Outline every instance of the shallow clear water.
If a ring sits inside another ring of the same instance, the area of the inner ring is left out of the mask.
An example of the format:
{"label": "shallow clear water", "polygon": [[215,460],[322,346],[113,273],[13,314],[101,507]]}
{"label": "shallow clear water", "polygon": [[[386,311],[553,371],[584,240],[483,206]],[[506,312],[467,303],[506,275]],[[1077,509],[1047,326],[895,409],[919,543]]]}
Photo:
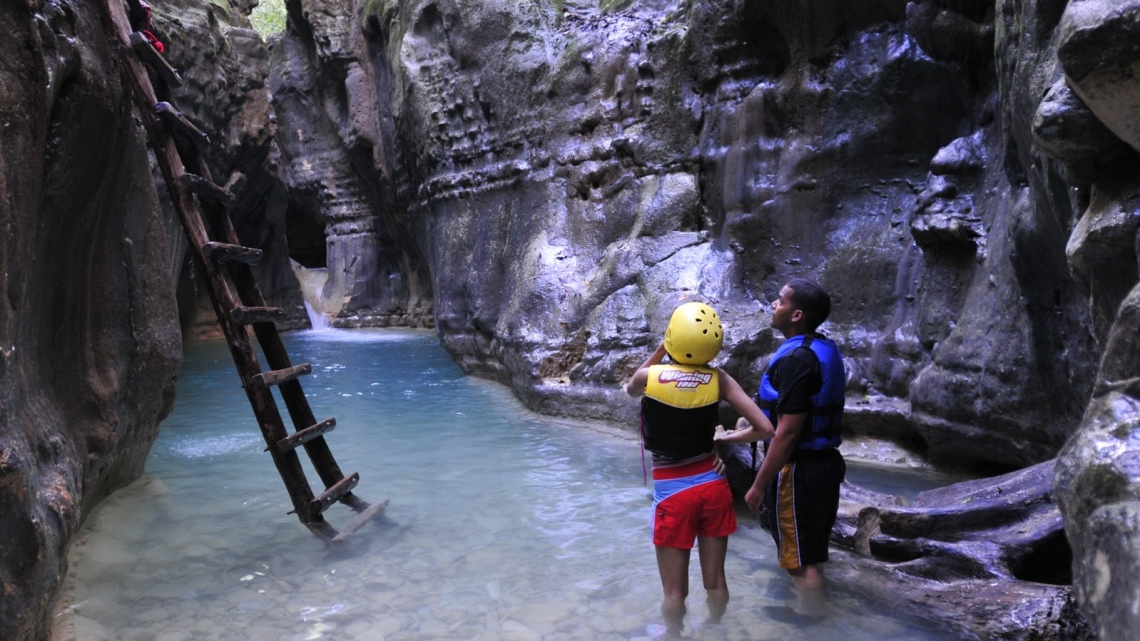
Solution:
{"label": "shallow clear water", "polygon": [[[285,336],[293,361],[313,364],[313,374],[302,381],[318,420],[334,415],[339,426],[326,437],[343,471],[362,475],[355,494],[368,501],[391,499],[385,512],[339,547],[328,547],[299,523],[270,460],[223,342],[188,344],[175,410],[163,425],[141,480],[110,497],[90,518],[74,544],[59,633],[85,641],[247,640],[251,641],[485,639],[643,639],[660,631],[660,586],[649,536],[650,491],[643,485],[639,444],[632,436],[560,422],[527,412],[502,386],[464,376],[429,332],[395,331],[328,331]],[[730,539],[727,569],[732,601],[721,625],[709,625],[694,552],[686,633],[697,639],[938,639],[943,637],[876,614],[883,610],[833,590],[830,617],[806,627],[784,615],[792,596],[787,575],[777,568],[771,539],[742,508],[740,531]],[[886,478],[874,478],[911,494],[927,482],[916,476]],[[335,527],[347,524],[355,513],[337,503],[326,514]]]}

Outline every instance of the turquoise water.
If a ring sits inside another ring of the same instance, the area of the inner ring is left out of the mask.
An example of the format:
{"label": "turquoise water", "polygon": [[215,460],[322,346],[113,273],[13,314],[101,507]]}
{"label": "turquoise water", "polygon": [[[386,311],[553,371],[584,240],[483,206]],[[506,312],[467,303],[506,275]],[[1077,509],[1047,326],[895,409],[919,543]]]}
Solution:
{"label": "turquoise water", "polygon": [[[299,523],[268,455],[223,342],[189,343],[175,410],[163,425],[141,480],[110,497],[89,519],[74,544],[57,638],[127,641],[239,640],[243,641],[489,639],[645,639],[661,631],[659,581],[649,534],[650,492],[643,484],[639,445],[632,435],[549,419],[527,412],[504,387],[462,375],[431,332],[330,330],[289,335],[285,339],[294,363],[311,362],[314,372],[302,382],[318,420],[334,416],[339,426],[326,437],[343,471],[362,475],[356,493],[366,501],[391,500],[384,514],[338,547],[328,547]],[[786,617],[772,617],[792,599],[789,579],[776,565],[771,539],[742,510],[740,531],[730,539],[727,572],[732,599],[722,624],[709,626],[694,553],[686,633],[693,639],[939,639],[937,635],[876,614],[882,610],[840,593],[831,594],[832,615],[806,628]],[[347,524],[355,513],[338,503],[325,514],[335,527]]]}

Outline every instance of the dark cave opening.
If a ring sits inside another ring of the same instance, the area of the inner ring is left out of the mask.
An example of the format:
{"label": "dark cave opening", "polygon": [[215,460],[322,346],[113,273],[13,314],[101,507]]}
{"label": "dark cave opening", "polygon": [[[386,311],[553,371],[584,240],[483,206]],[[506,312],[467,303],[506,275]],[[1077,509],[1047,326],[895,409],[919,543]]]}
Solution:
{"label": "dark cave opening", "polygon": [[290,257],[305,268],[327,268],[327,249],[325,233],[325,224],[317,209],[305,205],[291,198],[286,209],[285,224],[285,232]]}
{"label": "dark cave opening", "polygon": [[1015,577],[1022,580],[1055,585],[1072,585],[1072,550],[1064,531],[1060,529],[1049,536],[1037,541],[1028,553],[1011,563],[1011,569]]}

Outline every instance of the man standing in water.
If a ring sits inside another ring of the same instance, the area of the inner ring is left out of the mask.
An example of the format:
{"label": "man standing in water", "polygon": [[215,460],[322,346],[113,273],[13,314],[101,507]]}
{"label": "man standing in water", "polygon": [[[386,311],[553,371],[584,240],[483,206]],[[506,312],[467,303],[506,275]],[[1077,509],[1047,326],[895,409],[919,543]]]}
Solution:
{"label": "man standing in water", "polygon": [[762,410],[776,426],[774,438],[763,428],[756,430],[749,426],[733,432],[718,432],[717,443],[741,443],[765,440],[765,458],[745,498],[748,506],[761,515],[761,521],[776,541],[780,566],[788,571],[799,593],[799,613],[810,615],[823,615],[823,575],[820,565],[829,559],[829,537],[837,514],[840,487],[845,475],[845,462],[838,450],[846,384],[845,367],[835,343],[815,331],[830,314],[830,295],[815,282],[799,278],[788,281],[774,302],[771,326],[782,333],[786,340],[775,352],[762,378],[758,398]]}
{"label": "man standing in water", "polygon": [[[707,304],[692,302],[681,305],[673,312],[663,342],[634,374],[624,388],[631,397],[644,396],[641,407],[643,445],[651,452],[654,484],[653,537],[664,596],[661,608],[669,638],[679,638],[682,629],[688,591],[688,571],[690,556],[695,538],[710,612],[709,621],[715,623],[723,616],[729,597],[724,568],[728,536],[737,529],[733,500],[727,481],[716,472],[713,437],[719,422],[718,404],[724,399],[754,426],[757,433],[773,435],[771,423],[732,377],[719,368],[709,368],[708,363],[719,354],[723,341],[723,329],[716,312]],[[667,354],[671,363],[661,364]]]}

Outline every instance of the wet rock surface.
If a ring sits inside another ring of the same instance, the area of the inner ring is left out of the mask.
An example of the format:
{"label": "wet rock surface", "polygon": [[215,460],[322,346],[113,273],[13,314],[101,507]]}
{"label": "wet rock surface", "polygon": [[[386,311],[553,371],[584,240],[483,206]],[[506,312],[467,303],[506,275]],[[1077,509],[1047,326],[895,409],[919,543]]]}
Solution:
{"label": "wet rock surface", "polygon": [[[301,137],[336,131],[324,144],[355,160],[356,180],[381,187],[375,219],[396,232],[401,281],[413,275],[430,297],[441,338],[466,370],[507,382],[533,409],[635,425],[632,407],[618,403],[618,386],[659,339],[674,304],[698,296],[720,308],[729,328],[725,366],[751,387],[779,339],[767,327],[767,300],[790,275],[816,277],[834,293],[835,310],[824,330],[840,342],[849,363],[852,429],[913,444],[934,461],[1022,468],[1051,460],[1083,423],[1110,335],[1124,331],[1116,312],[1137,282],[1134,194],[1139,163],[1129,127],[1134,2],[1065,1],[785,3],[634,3],[605,7],[569,1],[557,8],[478,2],[414,0],[352,3],[290,3],[291,28],[274,47],[274,97],[300,126],[287,154],[302,159]],[[329,204],[332,179],[294,189]],[[1132,353],[1119,358],[1132,373],[1139,365]]]}
{"label": "wet rock surface", "polygon": [[[1121,184],[1109,192],[1100,179],[1137,165],[1131,149],[1065,86],[1052,41],[1064,4],[902,2],[698,3],[686,11],[670,1],[606,8],[580,2],[528,7],[455,1],[289,3],[290,29],[274,43],[271,81],[290,189],[290,217],[326,230],[325,255],[315,245],[309,265],[328,269],[321,299],[340,324],[432,317],[447,348],[468,371],[503,380],[539,411],[633,424],[632,410],[614,404],[617,387],[656,342],[675,303],[701,296],[720,307],[729,326],[726,364],[750,383],[776,342],[766,329],[769,297],[792,275],[815,277],[835,292],[835,312],[826,329],[843,347],[870,424],[878,407],[905,406],[903,422],[882,415],[897,437],[919,441],[933,460],[1024,466],[1052,458],[1076,427],[1091,390],[1108,319],[1089,333],[1090,320],[1108,318],[1136,277],[1073,277],[1069,255],[1096,272],[1099,246],[1066,246],[1093,192],[1102,208],[1121,202]],[[1109,239],[1092,225],[1082,235],[1125,249],[1125,235]]]}
{"label": "wet rock surface", "polygon": [[[219,3],[200,0],[166,0],[153,3],[152,27],[165,45],[164,57],[178,70],[184,84],[171,90],[172,103],[192,123],[211,138],[203,156],[214,182],[228,188],[235,198],[226,210],[243,245],[262,250],[262,260],[252,268],[268,304],[287,310],[290,319],[278,325],[283,329],[305,328],[309,323],[297,277],[293,273],[286,233],[287,191],[279,165],[279,152],[274,136],[278,129],[266,82],[269,71],[269,50],[259,35],[249,27],[247,3]],[[187,339],[220,336],[207,288],[201,285],[199,270],[181,237],[178,294],[181,326]],[[176,218],[156,167],[155,178],[169,216]]]}
{"label": "wet rock surface", "polygon": [[161,420],[170,412],[181,355],[172,257],[181,231],[176,221],[163,216],[150,174],[142,127],[135,121],[98,3],[5,2],[0,14],[0,186],[0,594],[0,639],[20,641],[48,638],[51,602],[65,569],[67,546],[83,517],[100,499],[139,476]]}

